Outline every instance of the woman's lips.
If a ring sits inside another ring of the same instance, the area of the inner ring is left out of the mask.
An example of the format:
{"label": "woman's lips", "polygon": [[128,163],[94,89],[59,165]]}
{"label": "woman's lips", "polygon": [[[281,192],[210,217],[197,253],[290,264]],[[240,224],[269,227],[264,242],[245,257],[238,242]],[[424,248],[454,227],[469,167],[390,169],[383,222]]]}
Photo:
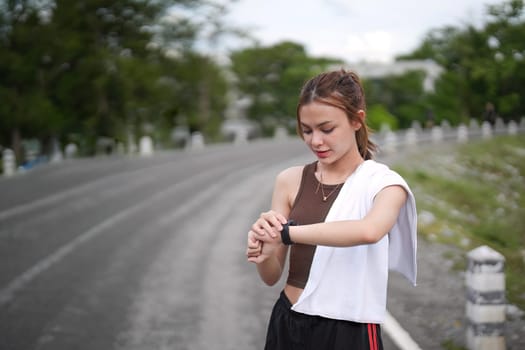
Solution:
{"label": "woman's lips", "polygon": [[315,151],[316,155],[320,158],[327,158],[329,156],[329,152],[328,150],[326,151]]}

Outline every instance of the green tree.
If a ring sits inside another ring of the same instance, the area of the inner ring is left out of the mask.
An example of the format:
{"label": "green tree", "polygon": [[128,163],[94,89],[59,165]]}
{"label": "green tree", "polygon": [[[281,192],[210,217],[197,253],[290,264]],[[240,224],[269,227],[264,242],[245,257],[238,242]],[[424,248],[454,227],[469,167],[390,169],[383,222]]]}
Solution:
{"label": "green tree", "polygon": [[21,144],[22,135],[29,134],[41,137],[60,128],[63,121],[62,117],[46,94],[46,87],[45,68],[47,57],[42,54],[46,50],[48,42],[44,39],[39,41],[40,34],[44,38],[49,37],[50,29],[38,8],[33,5],[31,1],[5,1],[0,3],[0,101],[0,144],[11,144],[18,159],[22,159]]}
{"label": "green tree", "polygon": [[187,126],[191,132],[200,131],[210,140],[218,140],[220,131],[220,127],[224,118],[224,111],[226,107],[226,96],[228,88],[227,82],[222,68],[208,56],[192,52],[188,52],[177,60],[167,60],[163,65],[163,76],[161,85],[172,87],[164,90],[165,97],[163,101],[161,114],[179,124]]}
{"label": "green tree", "polygon": [[[169,130],[177,120],[177,115],[207,115],[196,128],[206,128],[205,132],[216,132],[217,126],[210,127],[205,121],[215,124],[222,115],[219,110],[224,105],[225,85],[217,64],[202,54],[196,54],[196,43],[206,36],[217,36],[228,31],[221,19],[226,7],[212,4],[204,0],[153,1],[121,0],[46,1],[18,0],[0,0],[0,98],[4,102],[0,107],[0,144],[11,144],[20,153],[19,140],[23,137],[37,137],[43,140],[58,137],[63,141],[74,140],[80,143],[86,154],[94,153],[96,139],[101,136],[123,141],[131,134],[147,134],[169,140]],[[185,91],[198,91],[190,99]],[[186,69],[194,73],[186,75]]]}
{"label": "green tree", "polygon": [[288,127],[292,125],[300,89],[306,80],[329,66],[343,63],[339,60],[328,58],[313,58],[308,56],[303,46],[292,42],[283,42],[267,47],[257,46],[240,50],[232,53],[231,57],[232,65],[232,70],[237,79],[237,88],[242,95],[247,97],[252,101],[247,113],[247,118],[258,122],[265,134],[271,134],[274,128],[279,125]]}
{"label": "green tree", "polygon": [[379,104],[371,104],[367,109],[367,125],[375,132],[379,132],[385,125],[391,130],[396,130],[399,124],[397,118],[388,111],[383,105]]}
{"label": "green tree", "polygon": [[[113,1],[93,0],[74,2],[63,0],[57,0],[53,11],[52,24],[57,35],[53,63],[67,68],[53,82],[54,89],[49,93],[62,112],[71,118],[63,131],[67,134],[78,135],[85,141],[86,152],[93,153],[96,139],[101,136],[122,140],[122,129],[130,119],[129,104],[139,106],[138,111],[150,112],[146,102],[153,102],[150,98],[156,69],[152,65],[152,59],[157,53],[153,50],[148,50],[148,45],[152,40],[154,26],[165,12],[167,6],[161,2],[122,0]],[[139,66],[153,75],[127,75],[132,65]],[[130,103],[129,98],[136,100]],[[131,83],[129,78],[135,78]]]}
{"label": "green tree", "polygon": [[378,79],[368,79],[364,81],[364,87],[367,98],[367,101],[383,106],[387,111],[397,119],[395,125],[404,128],[410,127],[414,119],[424,123],[427,106],[427,95],[423,89],[424,72],[415,70],[407,72],[401,75],[394,75]]}
{"label": "green tree", "polygon": [[523,0],[511,0],[498,5],[488,6],[489,19],[484,29],[484,33],[486,37],[489,50],[489,57],[492,57],[493,69],[489,72],[480,71],[479,75],[486,75],[488,95],[485,100],[494,101],[501,115],[506,119],[514,119],[525,115],[525,105],[523,89],[525,82],[525,9]]}
{"label": "green tree", "polygon": [[[432,59],[445,68],[446,72],[436,86],[436,92],[429,100],[432,108],[440,118],[458,121],[481,116],[486,102],[493,102],[500,113],[506,120],[517,118],[525,113],[525,106],[522,86],[525,82],[525,36],[524,5],[523,0],[509,0],[499,4],[487,6],[485,21],[481,29],[470,23],[462,27],[449,26],[436,30],[431,30],[419,48],[409,55],[400,58],[405,59]],[[452,115],[456,116],[453,120]]]}

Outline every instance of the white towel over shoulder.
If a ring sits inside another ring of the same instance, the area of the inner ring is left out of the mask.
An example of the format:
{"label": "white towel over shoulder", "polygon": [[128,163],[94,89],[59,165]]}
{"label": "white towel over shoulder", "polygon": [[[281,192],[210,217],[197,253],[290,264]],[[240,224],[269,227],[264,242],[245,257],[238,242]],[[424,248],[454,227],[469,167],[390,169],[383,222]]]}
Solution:
{"label": "white towel over shoulder", "polygon": [[324,221],[356,220],[363,218],[371,208],[375,195],[385,187],[398,184],[406,190],[409,196],[399,215],[397,222],[388,235],[375,244],[341,248],[337,247],[317,246],[306,286],[301,296],[292,309],[297,312],[337,319],[368,323],[383,323],[386,312],[386,297],[389,268],[404,274],[415,285],[416,281],[417,217],[415,199],[404,178],[384,165],[368,159],[347,179]]}

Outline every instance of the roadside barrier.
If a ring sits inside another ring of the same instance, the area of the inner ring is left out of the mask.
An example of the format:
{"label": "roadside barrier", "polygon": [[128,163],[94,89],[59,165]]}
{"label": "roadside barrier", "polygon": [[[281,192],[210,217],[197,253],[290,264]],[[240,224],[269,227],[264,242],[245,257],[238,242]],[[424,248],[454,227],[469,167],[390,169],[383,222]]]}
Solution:
{"label": "roadside barrier", "polygon": [[466,273],[466,305],[467,327],[466,334],[467,348],[470,350],[504,350],[506,347],[504,335],[504,330],[506,313],[505,280],[504,268],[505,260],[504,256],[487,246],[481,246],[471,251],[467,254],[468,262],[468,267]]}
{"label": "roadside barrier", "polygon": [[[497,119],[494,125],[484,122],[480,125],[476,119],[471,119],[469,125],[461,124],[457,128],[452,128],[449,122],[445,120],[439,125],[424,129],[418,121],[414,122],[411,128],[403,130],[393,131],[386,129],[372,136],[375,142],[380,146],[381,152],[388,153],[396,152],[400,148],[406,146],[414,146],[421,143],[439,143],[453,141],[461,143],[467,142],[472,139],[481,138],[489,139],[494,135],[504,135],[502,134],[514,135],[525,132],[525,117],[522,117],[519,124],[515,121],[510,121],[506,125],[501,118]],[[16,172],[16,168],[14,156],[9,149],[5,149],[2,153],[3,163],[3,176],[13,176]],[[151,156],[154,152],[154,148],[153,141],[150,136],[145,136],[140,139],[139,155],[144,156]],[[201,149],[205,147],[204,139],[201,133],[197,132],[192,134],[186,147],[192,149]],[[285,133],[281,128],[274,135],[276,139],[285,138]],[[235,143],[243,143],[247,141],[247,135],[243,135],[243,139],[235,140]]]}
{"label": "roadside barrier", "polygon": [[15,174],[16,166],[15,157],[14,152],[10,149],[5,149],[2,151],[3,171],[4,176],[11,176]]}
{"label": "roadside barrier", "polygon": [[375,140],[380,146],[382,152],[388,153],[392,153],[405,146],[413,146],[422,143],[432,143],[436,144],[444,142],[457,141],[455,142],[464,143],[474,139],[489,139],[496,135],[514,135],[525,132],[525,117],[522,117],[519,124],[515,121],[510,121],[506,124],[499,117],[494,125],[486,122],[479,124],[477,120],[472,119],[468,126],[462,123],[453,129],[447,121],[443,121],[440,125],[436,125],[431,128],[423,129],[419,122],[414,122],[411,127],[405,130],[396,131],[392,131],[387,128],[373,136]]}

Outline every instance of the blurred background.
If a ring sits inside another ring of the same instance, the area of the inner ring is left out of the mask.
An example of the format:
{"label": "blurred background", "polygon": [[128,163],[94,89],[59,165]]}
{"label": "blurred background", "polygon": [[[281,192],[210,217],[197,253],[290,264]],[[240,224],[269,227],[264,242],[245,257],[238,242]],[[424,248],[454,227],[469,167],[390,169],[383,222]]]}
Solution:
{"label": "blurred background", "polygon": [[[418,200],[419,233],[426,243],[443,244],[446,249],[422,245],[422,282],[415,292],[394,288],[392,312],[425,349],[463,349],[465,328],[463,272],[467,269],[466,252],[486,244],[506,257],[507,343],[514,349],[525,347],[525,180],[525,5],[523,0],[364,1],[326,0],[291,1],[221,0],[0,0],[0,215],[0,349],[144,349],[259,348],[276,290],[246,291],[245,285],[262,284],[243,259],[244,230],[268,204],[273,178],[281,167],[310,160],[294,134],[297,97],[304,81],[323,70],[346,68],[355,70],[363,79],[368,105],[367,121],[383,151],[379,156],[409,180]],[[197,223],[210,225],[198,232],[214,243],[204,248],[191,236],[196,227],[189,212],[199,214]],[[233,285],[239,298],[232,300],[202,293],[216,289],[229,296]],[[229,329],[247,314],[252,315],[239,330]],[[229,241],[222,242],[212,235],[219,226]],[[219,265],[244,277],[221,275]],[[174,295],[155,294],[184,287]],[[217,305],[226,305],[237,311],[233,314]],[[206,312],[195,306],[205,299]],[[231,263],[223,260],[225,252],[231,253]],[[255,202],[248,194],[263,193]]]}
{"label": "blurred background", "polygon": [[157,150],[183,146],[187,135],[200,132],[208,143],[232,139],[231,131],[238,123],[249,128],[249,137],[272,135],[277,127],[292,129],[297,92],[305,79],[323,70],[344,67],[356,70],[365,81],[369,110],[369,124],[378,131],[384,123],[392,129],[407,128],[416,120],[423,125],[446,120],[453,125],[475,119],[482,121],[491,114],[498,114],[504,121],[517,120],[525,113],[522,90],[525,75],[523,1],[444,1],[422,5],[409,1],[393,3],[377,1],[361,4],[333,0],[283,3],[248,1],[27,1],[1,1],[0,6],[0,147],[13,149],[18,165],[30,166],[35,157],[51,157],[53,152],[69,150],[83,157],[103,153],[134,153],[141,137],[148,134]]}

